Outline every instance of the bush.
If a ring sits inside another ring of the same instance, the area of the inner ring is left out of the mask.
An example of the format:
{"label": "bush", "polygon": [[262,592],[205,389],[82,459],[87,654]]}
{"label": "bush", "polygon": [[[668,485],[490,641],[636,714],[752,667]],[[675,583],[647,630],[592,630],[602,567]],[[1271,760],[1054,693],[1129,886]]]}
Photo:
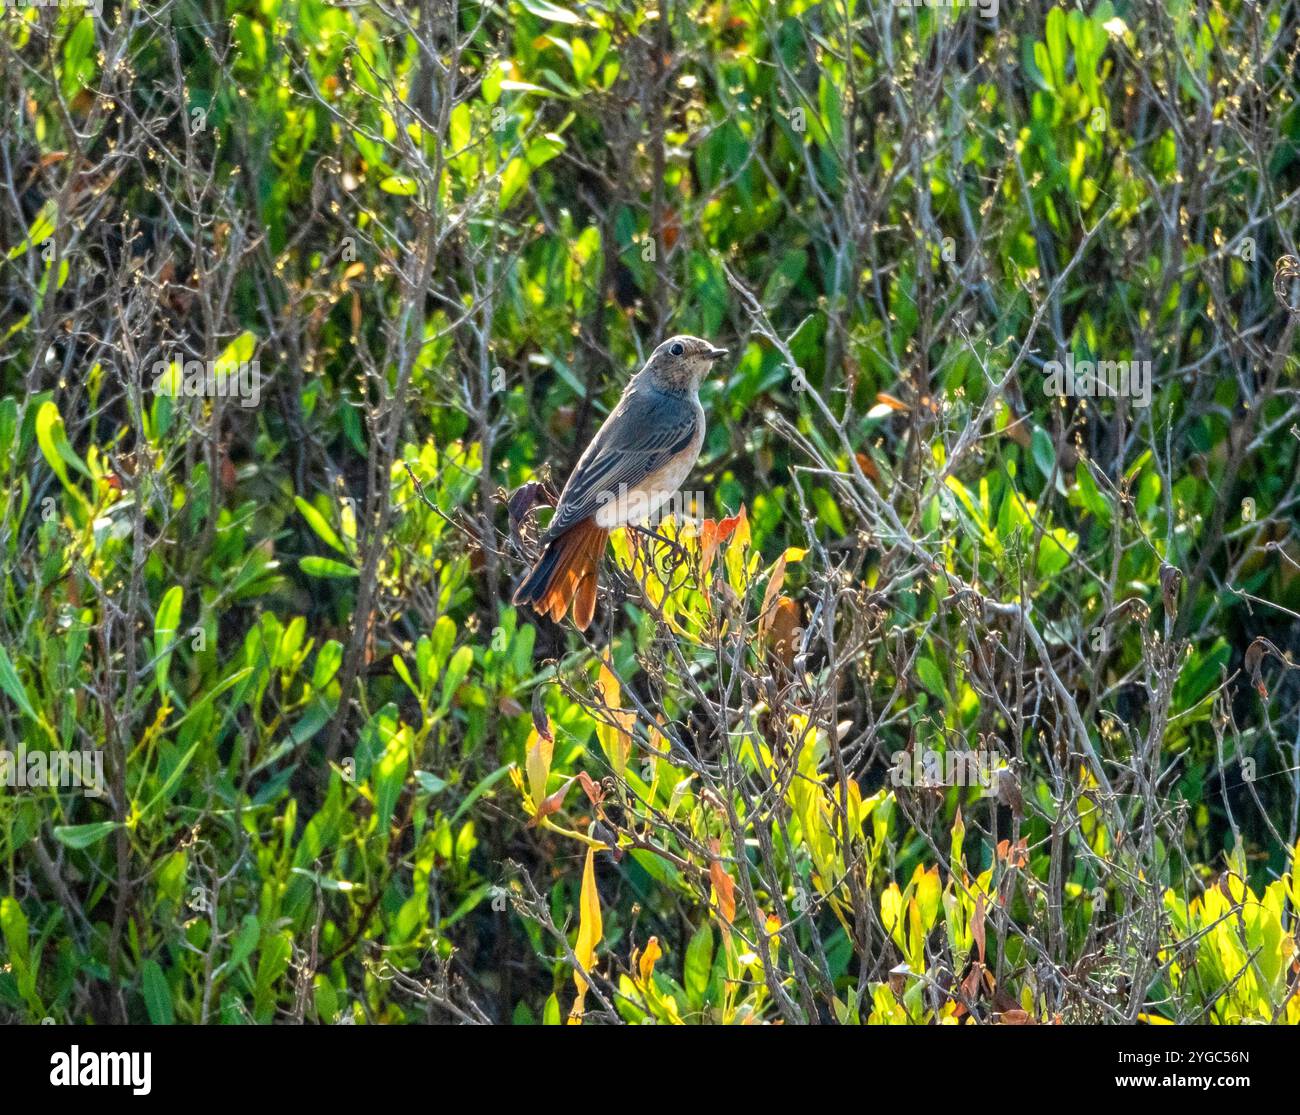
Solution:
{"label": "bush", "polygon": [[[430,3],[414,9],[269,0],[251,4],[6,8],[0,23],[0,452],[1,1014],[14,1019],[111,1022],[1297,1022],[1300,837],[1296,391],[1300,115],[1290,98],[1294,13],[1244,0],[981,8],[835,4]],[[689,331],[732,351],[703,393],[709,432],[681,514],[611,541],[595,625],[583,635],[507,603],[536,547],[539,517],[633,371],[664,336]]]}

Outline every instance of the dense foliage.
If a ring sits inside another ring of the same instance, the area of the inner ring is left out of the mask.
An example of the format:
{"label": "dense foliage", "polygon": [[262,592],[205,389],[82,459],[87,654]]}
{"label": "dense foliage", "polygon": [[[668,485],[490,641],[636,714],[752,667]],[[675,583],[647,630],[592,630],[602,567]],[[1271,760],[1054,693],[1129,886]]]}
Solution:
{"label": "dense foliage", "polygon": [[[321,0],[106,0],[103,8],[8,5],[0,14],[0,739],[9,773],[72,752],[102,755],[104,784],[0,787],[0,1016],[65,1021],[1194,1022],[1300,1022],[1300,682],[1292,668],[1300,610],[1297,199],[1300,195],[1297,6],[1232,0],[928,6],[841,0],[326,3]],[[710,429],[681,514],[647,534],[615,533],[594,626],[584,634],[509,606],[554,493],[646,352],[671,333],[700,334],[732,352],[702,394]],[[1053,363],[1150,362],[1149,395],[1063,395]],[[985,778],[954,777],[974,754]]]}

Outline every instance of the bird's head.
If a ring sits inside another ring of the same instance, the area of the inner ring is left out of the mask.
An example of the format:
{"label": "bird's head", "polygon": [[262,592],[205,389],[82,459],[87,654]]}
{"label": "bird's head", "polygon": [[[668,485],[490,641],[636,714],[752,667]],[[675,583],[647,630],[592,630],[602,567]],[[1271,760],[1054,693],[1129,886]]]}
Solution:
{"label": "bird's head", "polygon": [[704,340],[688,335],[677,335],[667,339],[654,350],[646,364],[645,373],[655,382],[670,389],[693,391],[697,389],[714,362],[727,354],[726,349],[716,347]]}

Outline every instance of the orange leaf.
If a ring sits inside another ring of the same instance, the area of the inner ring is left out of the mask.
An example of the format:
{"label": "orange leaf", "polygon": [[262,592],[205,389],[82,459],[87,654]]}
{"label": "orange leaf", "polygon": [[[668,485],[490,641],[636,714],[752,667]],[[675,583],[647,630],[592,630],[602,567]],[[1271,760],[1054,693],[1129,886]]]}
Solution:
{"label": "orange leaf", "polygon": [[[715,857],[710,863],[709,873],[713,891],[713,899],[724,921],[724,930],[727,930],[734,921],[736,907],[734,882],[727,872],[720,859]],[[716,857],[720,851],[720,842],[716,838],[711,841],[711,849]]]}
{"label": "orange leaf", "polygon": [[1013,868],[1024,868],[1028,862],[1026,838],[1020,838],[1013,847],[1008,839],[1004,839],[999,842],[997,848],[997,857]]}
{"label": "orange leaf", "polygon": [[868,411],[867,418],[874,419],[886,417],[890,412],[908,412],[910,408],[906,403],[889,394],[881,392],[876,394],[877,404]]}
{"label": "orange leaf", "polygon": [[646,948],[639,958],[638,969],[642,983],[647,985],[652,977],[656,961],[661,956],[661,950],[657,936],[652,936],[647,943]]}
{"label": "orange leaf", "polygon": [[666,248],[671,249],[675,244],[680,234],[681,226],[676,212],[671,207],[666,207],[660,222],[660,231],[663,243]]}
{"label": "orange leaf", "polygon": [[701,545],[701,572],[707,571],[710,567],[719,545],[730,537],[744,514],[743,507],[737,515],[725,518],[719,522],[712,519],[706,519],[702,525],[700,533]]}
{"label": "orange leaf", "polygon": [[874,461],[869,454],[860,451],[855,453],[855,458],[859,467],[865,476],[874,481],[880,481],[880,473],[878,468]]}

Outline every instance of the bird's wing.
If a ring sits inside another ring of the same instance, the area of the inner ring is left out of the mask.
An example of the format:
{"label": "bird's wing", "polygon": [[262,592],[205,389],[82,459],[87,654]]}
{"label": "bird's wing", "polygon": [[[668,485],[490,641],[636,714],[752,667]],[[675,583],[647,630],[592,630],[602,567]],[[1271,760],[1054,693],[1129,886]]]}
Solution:
{"label": "bird's wing", "polygon": [[596,512],[603,504],[617,497],[623,484],[629,492],[687,448],[698,432],[698,413],[691,399],[655,392],[630,392],[601,427],[592,443],[584,453],[565,486],[546,535],[551,540]]}

